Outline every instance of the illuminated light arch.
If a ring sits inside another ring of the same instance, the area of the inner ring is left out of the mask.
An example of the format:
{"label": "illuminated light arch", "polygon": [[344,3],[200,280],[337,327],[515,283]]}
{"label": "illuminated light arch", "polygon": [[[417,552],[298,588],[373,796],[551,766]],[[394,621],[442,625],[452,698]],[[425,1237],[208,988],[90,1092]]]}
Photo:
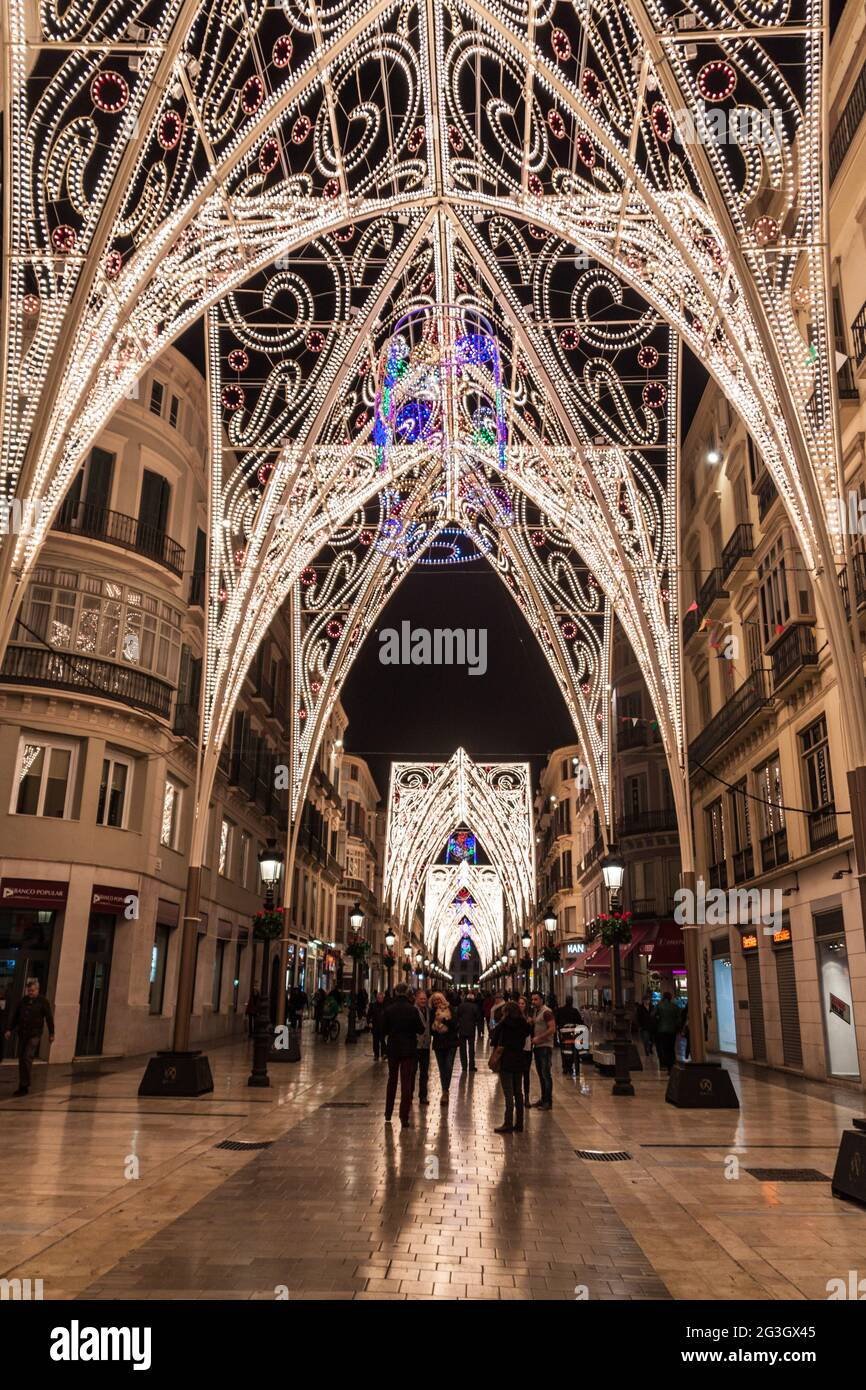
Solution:
{"label": "illuminated light arch", "polygon": [[460,747],[447,763],[393,763],[389,787],[383,890],[383,897],[400,922],[410,922],[430,869],[451,832],[463,825],[470,825],[484,847],[500,883],[512,923],[521,924],[531,919],[535,898],[535,852],[530,769],[528,763],[474,763]]}
{"label": "illuminated light arch", "polygon": [[[500,952],[504,938],[505,922],[503,889],[497,871],[491,866],[461,864],[457,865],[437,864],[428,868],[424,886],[424,946],[447,967],[451,954],[465,935],[469,936],[478,951],[483,971]],[[473,904],[465,912],[471,923],[467,928],[460,922],[465,909],[454,904],[461,889],[468,889]]]}

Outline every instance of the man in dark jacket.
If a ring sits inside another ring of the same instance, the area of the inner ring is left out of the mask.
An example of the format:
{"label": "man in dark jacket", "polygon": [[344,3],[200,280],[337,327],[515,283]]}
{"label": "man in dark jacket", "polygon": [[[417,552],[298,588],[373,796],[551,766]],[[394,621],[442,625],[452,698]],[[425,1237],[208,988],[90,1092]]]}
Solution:
{"label": "man in dark jacket", "polygon": [[380,990],[369,1007],[369,1023],[372,1034],[373,1052],[374,1060],[378,1060],[386,1055],[386,1050],[384,1038],[384,1017],[386,1009],[384,995]]}
{"label": "man in dark jacket", "polygon": [[474,994],[470,989],[458,1005],[456,1010],[457,1028],[461,1066],[462,1071],[476,1071],[475,1058],[475,1036],[477,1016]]}
{"label": "man in dark jacket", "polygon": [[386,1092],[385,1121],[391,1122],[399,1075],[400,1087],[400,1101],[399,1112],[402,1129],[408,1127],[417,1061],[417,1038],[424,1030],[424,1024],[415,1006],[409,1001],[407,985],[402,983],[396,986],[394,1002],[387,1007],[384,1016],[384,1033],[387,1040],[388,1064],[388,1080]]}
{"label": "man in dark jacket", "polygon": [[54,1041],[54,1022],[52,1010],[48,999],[40,993],[39,979],[32,977],[27,979],[24,993],[15,1010],[5,1035],[8,1040],[13,1032],[17,1032],[19,1057],[19,1088],[12,1094],[17,1097],[28,1095],[31,1080],[33,1060],[39,1048],[43,1029],[47,1023],[50,1043]]}
{"label": "man in dark jacket", "polygon": [[574,1076],[576,1028],[583,1023],[582,1017],[578,1009],[572,1003],[565,1003],[557,1008],[555,1012],[556,1024],[560,1048],[563,1074]]}

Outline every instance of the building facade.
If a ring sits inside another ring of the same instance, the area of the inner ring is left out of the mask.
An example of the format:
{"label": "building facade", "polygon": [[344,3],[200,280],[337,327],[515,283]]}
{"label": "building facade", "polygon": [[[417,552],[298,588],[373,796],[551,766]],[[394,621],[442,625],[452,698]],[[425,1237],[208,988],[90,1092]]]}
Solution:
{"label": "building facade", "polygon": [[[705,392],[682,449],[682,567],[687,587],[683,630],[690,764],[698,872],[708,891],[721,889],[727,897],[723,916],[711,905],[701,932],[708,1035],[711,1048],[810,1076],[861,1085],[866,1074],[866,948],[863,911],[853,865],[849,792],[836,682],[824,631],[816,615],[811,580],[789,521],[754,444],[714,385]],[[847,5],[833,40],[830,111],[831,253],[844,475],[838,522],[851,539],[854,582],[853,603],[844,569],[839,576],[853,620],[862,627],[866,588],[864,441],[866,437],[866,200],[861,173],[866,150],[861,119],[866,91],[866,17],[861,6]],[[806,352],[811,333],[793,287]]]}

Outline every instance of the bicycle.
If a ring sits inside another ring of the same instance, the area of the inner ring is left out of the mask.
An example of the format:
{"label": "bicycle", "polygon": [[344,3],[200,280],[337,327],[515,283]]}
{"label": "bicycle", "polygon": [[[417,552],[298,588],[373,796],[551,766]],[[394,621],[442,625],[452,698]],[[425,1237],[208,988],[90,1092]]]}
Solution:
{"label": "bicycle", "polygon": [[327,1018],[322,1020],[321,1031],[320,1035],[324,1041],[336,1041],[339,1037],[341,1029],[340,1023],[337,1017]]}

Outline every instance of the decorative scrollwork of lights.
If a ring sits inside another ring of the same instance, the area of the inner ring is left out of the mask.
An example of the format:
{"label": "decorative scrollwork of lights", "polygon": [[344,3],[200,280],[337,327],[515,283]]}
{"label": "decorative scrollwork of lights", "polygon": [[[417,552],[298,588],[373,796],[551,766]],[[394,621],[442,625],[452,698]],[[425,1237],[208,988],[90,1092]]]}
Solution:
{"label": "decorative scrollwork of lights", "polygon": [[435,863],[452,831],[462,825],[471,825],[487,855],[503,889],[512,921],[526,921],[531,914],[535,891],[535,859],[530,770],[528,763],[474,763],[461,747],[447,763],[393,763],[389,788],[383,894],[399,921],[410,921],[430,866]]}
{"label": "decorative scrollwork of lights", "polygon": [[[787,509],[826,621],[855,747],[866,757],[866,708],[835,575],[843,541],[827,523],[841,475],[821,169],[822,0],[736,8],[688,0],[684,14],[660,0],[599,7],[589,0],[433,0],[423,6],[388,0],[343,0],[326,7],[290,0],[280,9],[252,0],[238,25],[233,7],[213,0],[115,0],[105,6],[41,6],[33,23],[25,0],[8,0],[6,67],[12,161],[4,183],[10,238],[3,289],[5,363],[0,386],[0,489],[40,518],[0,550],[0,645],[5,639],[49,526],[87,449],[162,350],[220,301],[218,324],[239,317],[230,299],[313,247],[333,272],[337,250],[382,270],[359,322],[357,287],[307,325],[295,383],[270,377],[270,390],[294,392],[282,437],[261,390],[267,373],[223,381],[212,414],[212,544],[219,552],[209,628],[223,643],[207,653],[207,739],[217,747],[262,626],[330,537],[385,486],[411,508],[396,472],[417,480],[423,445],[382,475],[370,464],[375,388],[349,421],[336,402],[345,380],[340,354],[387,337],[375,323],[405,271],[405,244],[434,222],[433,251],[416,289],[438,304],[470,303],[486,316],[500,345],[510,480],[586,558],[637,651],[671,760],[684,749],[677,655],[676,483],[672,466],[662,480],[653,458],[671,450],[677,355],[650,324],[656,316],[699,355],[743,419]],[[575,255],[587,260],[565,311],[559,284]],[[593,307],[607,293],[616,320],[618,294],[630,323],[604,327]],[[229,465],[220,443],[225,414],[244,461]],[[271,466],[257,503],[248,481]],[[501,318],[516,346],[507,361]]]}
{"label": "decorative scrollwork of lights", "polygon": [[423,936],[426,950],[447,964],[464,936],[469,936],[478,951],[482,969],[486,968],[500,951],[504,935],[504,900],[502,886],[495,868],[466,863],[456,864],[435,864],[428,869],[424,885],[424,915]]}

